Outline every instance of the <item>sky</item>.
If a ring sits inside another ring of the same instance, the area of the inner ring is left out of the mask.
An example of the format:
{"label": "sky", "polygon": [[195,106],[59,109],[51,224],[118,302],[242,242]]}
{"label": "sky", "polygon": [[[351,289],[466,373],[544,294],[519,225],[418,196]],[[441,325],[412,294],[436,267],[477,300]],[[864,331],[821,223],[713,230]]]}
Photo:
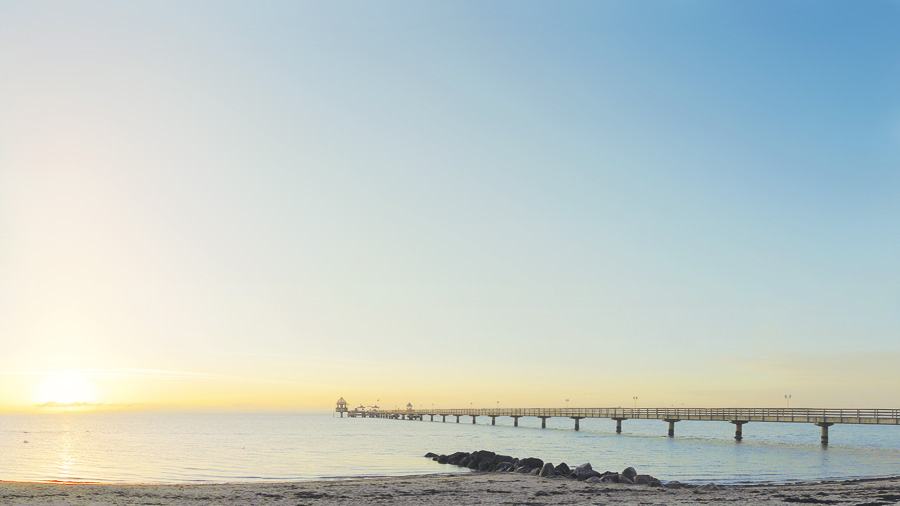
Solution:
{"label": "sky", "polygon": [[648,407],[782,407],[790,393],[792,407],[900,408],[900,29],[898,1],[622,1],[238,2],[228,1],[0,1],[0,413],[91,411],[328,411],[341,395],[353,405],[475,407],[629,406]]}

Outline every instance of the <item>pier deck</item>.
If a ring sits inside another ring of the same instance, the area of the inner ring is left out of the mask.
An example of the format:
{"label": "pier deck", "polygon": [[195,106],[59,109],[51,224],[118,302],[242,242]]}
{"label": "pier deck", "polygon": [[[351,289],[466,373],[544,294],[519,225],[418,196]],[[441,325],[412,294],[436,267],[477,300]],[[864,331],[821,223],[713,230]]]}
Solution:
{"label": "pier deck", "polygon": [[490,417],[494,426],[497,417],[512,417],[516,428],[520,417],[534,417],[542,419],[542,428],[546,428],[546,418],[569,418],[574,420],[575,430],[579,430],[579,420],[587,418],[603,418],[617,420],[616,432],[621,433],[622,421],[630,419],[654,419],[669,422],[668,436],[673,438],[675,423],[685,420],[723,421],[735,424],[735,440],[742,440],[742,425],[751,422],[812,423],[821,428],[821,443],[828,444],[828,427],[838,424],[900,425],[900,409],[843,409],[775,408],[468,408],[451,409],[441,408],[427,409],[383,410],[355,410],[348,413],[352,417],[363,417],[422,420],[427,416],[433,421],[435,416],[441,417],[441,421],[446,422],[448,417],[455,417],[458,424],[461,417],[471,417],[473,425],[480,416]]}

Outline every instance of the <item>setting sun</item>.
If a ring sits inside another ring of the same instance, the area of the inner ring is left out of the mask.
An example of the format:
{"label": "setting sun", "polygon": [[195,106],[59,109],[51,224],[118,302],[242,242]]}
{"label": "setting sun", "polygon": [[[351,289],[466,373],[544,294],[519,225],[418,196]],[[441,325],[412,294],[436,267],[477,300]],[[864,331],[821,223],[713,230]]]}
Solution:
{"label": "setting sun", "polygon": [[50,375],[38,386],[35,395],[35,399],[38,404],[46,404],[51,403],[61,406],[95,402],[95,391],[92,384],[82,375],[64,372]]}

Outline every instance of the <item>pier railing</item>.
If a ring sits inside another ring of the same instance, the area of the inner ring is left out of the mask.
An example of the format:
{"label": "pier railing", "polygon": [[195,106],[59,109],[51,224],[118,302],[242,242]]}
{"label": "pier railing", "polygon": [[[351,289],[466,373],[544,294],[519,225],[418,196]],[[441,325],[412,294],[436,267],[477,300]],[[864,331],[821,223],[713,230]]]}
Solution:
{"label": "pier railing", "polygon": [[816,423],[880,424],[900,425],[900,409],[842,409],[820,408],[428,408],[407,410],[382,410],[378,413],[391,415],[438,416],[538,417],[543,418],[565,417],[570,418],[647,419],[670,420],[700,420]]}

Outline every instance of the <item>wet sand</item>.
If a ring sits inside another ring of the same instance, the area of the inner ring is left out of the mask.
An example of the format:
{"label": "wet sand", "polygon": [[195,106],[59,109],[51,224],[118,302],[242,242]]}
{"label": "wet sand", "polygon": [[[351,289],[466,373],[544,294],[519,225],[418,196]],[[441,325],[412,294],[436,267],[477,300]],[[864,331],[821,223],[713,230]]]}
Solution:
{"label": "wet sand", "polygon": [[143,485],[56,484],[0,482],[0,505],[157,505],[161,506],[252,505],[269,506],[395,504],[424,504],[447,505],[470,504],[503,505],[535,505],[604,504],[631,505],[743,504],[819,504],[875,506],[900,504],[900,477],[891,478],[810,483],[666,488],[604,483],[593,484],[558,478],[548,479],[521,474],[474,473],[276,483]]}

